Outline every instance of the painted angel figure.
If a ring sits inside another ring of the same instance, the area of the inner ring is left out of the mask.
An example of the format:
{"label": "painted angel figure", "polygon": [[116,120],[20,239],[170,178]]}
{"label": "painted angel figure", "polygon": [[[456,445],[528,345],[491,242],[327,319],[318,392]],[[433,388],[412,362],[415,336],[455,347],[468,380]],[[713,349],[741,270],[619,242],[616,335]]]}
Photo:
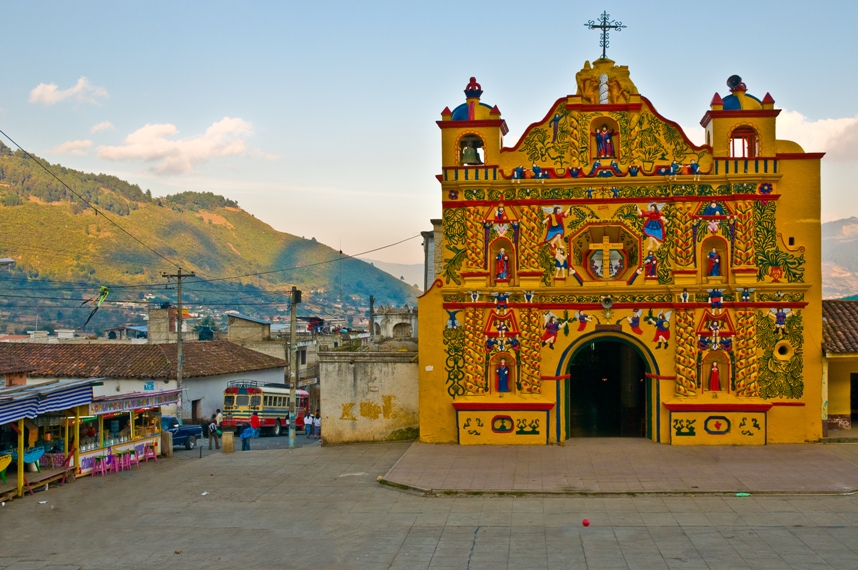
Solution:
{"label": "painted angel figure", "polygon": [[658,249],[664,241],[666,233],[665,222],[666,218],[661,212],[660,204],[652,203],[646,212],[640,210],[639,216],[645,219],[642,231],[646,241],[647,247],[647,251],[653,251]]}
{"label": "painted angel figure", "polygon": [[655,332],[653,340],[656,344],[656,349],[661,348],[667,349],[668,347],[670,336],[670,327],[669,322],[672,315],[672,311],[661,311],[654,316],[651,314],[644,319],[655,327]]}
{"label": "painted angel figure", "polygon": [[453,311],[445,309],[448,314],[448,319],[446,323],[446,329],[456,329],[461,325],[455,316],[462,310],[457,310]]}
{"label": "painted angel figure", "polygon": [[557,318],[553,313],[550,312],[545,314],[546,322],[544,328],[544,332],[541,338],[543,347],[547,345],[553,351],[559,331],[561,326]]}
{"label": "painted angel figure", "polygon": [[556,243],[562,240],[565,236],[564,221],[571,213],[571,207],[564,211],[561,206],[555,206],[550,209],[543,209],[548,215],[543,219],[543,223],[547,228],[545,240],[546,243]]}
{"label": "painted angel figure", "polygon": [[566,250],[562,245],[558,244],[554,251],[555,263],[555,279],[566,279],[569,267],[567,257]]}
{"label": "painted angel figure", "polygon": [[632,331],[636,334],[640,335],[644,332],[640,327],[642,315],[642,309],[637,309],[632,312],[632,316],[626,318],[629,324]]}

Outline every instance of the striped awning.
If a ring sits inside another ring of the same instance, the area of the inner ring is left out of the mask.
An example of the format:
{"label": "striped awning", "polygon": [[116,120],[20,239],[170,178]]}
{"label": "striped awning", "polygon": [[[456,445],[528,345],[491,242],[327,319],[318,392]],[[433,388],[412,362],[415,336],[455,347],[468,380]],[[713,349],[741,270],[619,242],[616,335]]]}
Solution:
{"label": "striped awning", "polygon": [[92,400],[92,386],[101,382],[101,378],[86,379],[66,381],[55,381],[41,384],[22,386],[16,386],[0,389],[0,425],[17,421],[23,418],[31,419],[45,413],[66,410],[84,404],[89,404]]}

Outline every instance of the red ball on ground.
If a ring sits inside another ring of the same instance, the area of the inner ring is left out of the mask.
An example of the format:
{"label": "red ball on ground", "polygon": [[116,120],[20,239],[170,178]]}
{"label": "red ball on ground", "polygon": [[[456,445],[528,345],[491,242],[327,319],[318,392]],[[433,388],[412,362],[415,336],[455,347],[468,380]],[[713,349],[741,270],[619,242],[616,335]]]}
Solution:
{"label": "red ball on ground", "polygon": [[584,519],[582,522],[582,525],[586,527],[588,527],[590,525],[590,521],[588,519]]}

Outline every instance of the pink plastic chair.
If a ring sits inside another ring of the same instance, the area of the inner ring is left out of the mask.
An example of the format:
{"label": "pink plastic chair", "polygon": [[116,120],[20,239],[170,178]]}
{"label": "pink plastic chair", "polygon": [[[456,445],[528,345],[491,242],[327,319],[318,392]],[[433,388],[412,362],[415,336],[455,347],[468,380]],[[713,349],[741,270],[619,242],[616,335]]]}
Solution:
{"label": "pink plastic chair", "polygon": [[146,444],[144,448],[144,459],[147,463],[150,458],[155,460],[156,464],[158,460],[156,451],[156,447],[154,443]]}
{"label": "pink plastic chair", "polygon": [[111,472],[117,473],[121,471],[123,467],[121,461],[120,456],[115,453],[110,455],[109,465]]}
{"label": "pink plastic chair", "polygon": [[139,469],[139,463],[140,463],[138,454],[136,449],[131,449],[127,454],[126,461],[127,465],[127,469],[131,469],[132,465],[136,465]]}
{"label": "pink plastic chair", "polygon": [[100,473],[103,476],[105,476],[107,472],[107,468],[106,466],[107,462],[107,458],[104,456],[94,456],[93,471],[93,476]]}

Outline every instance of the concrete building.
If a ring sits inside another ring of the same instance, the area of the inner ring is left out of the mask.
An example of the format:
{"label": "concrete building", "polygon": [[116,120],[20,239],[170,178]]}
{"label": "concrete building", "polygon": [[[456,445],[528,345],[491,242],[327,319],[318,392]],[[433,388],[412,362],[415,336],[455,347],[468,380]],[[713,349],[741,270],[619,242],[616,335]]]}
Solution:
{"label": "concrete building", "polygon": [[[858,431],[853,429],[854,423],[858,416],[858,301],[823,300],[823,417],[824,425],[830,437],[841,437]],[[853,435],[858,438],[858,432]]]}
{"label": "concrete building", "polygon": [[413,439],[418,436],[418,360],[416,343],[391,341],[380,345],[373,345],[370,350],[358,352],[346,351],[324,351],[319,353],[319,366],[320,378],[324,388],[321,392],[322,431],[325,444],[336,443]]}

